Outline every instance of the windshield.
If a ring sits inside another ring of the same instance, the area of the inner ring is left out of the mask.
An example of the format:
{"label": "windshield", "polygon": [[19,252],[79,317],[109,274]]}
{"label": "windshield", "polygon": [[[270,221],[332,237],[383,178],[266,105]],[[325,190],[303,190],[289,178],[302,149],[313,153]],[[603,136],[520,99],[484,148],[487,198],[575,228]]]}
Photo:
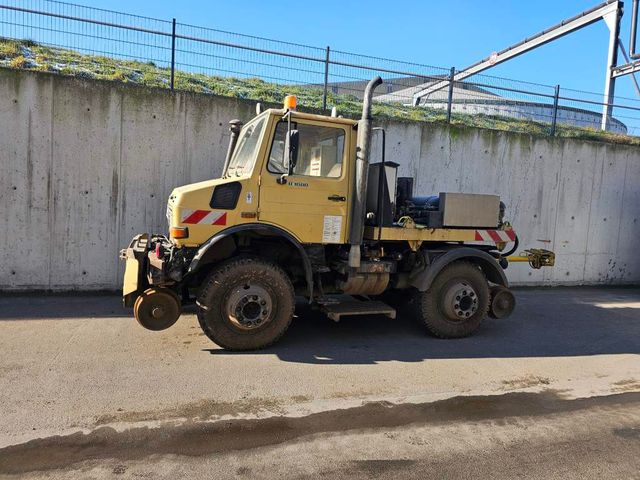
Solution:
{"label": "windshield", "polygon": [[227,176],[239,176],[248,174],[252,171],[256,158],[260,143],[259,141],[266,122],[266,115],[253,120],[243,127],[240,133],[238,141],[227,171]]}

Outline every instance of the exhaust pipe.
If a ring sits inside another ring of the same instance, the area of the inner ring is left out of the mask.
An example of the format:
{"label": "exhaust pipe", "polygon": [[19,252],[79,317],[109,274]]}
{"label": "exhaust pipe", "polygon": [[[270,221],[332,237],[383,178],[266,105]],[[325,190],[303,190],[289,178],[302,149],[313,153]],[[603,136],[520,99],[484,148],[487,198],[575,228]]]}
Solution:
{"label": "exhaust pipe", "polygon": [[239,137],[239,133],[241,130],[243,124],[241,120],[236,119],[229,121],[230,140],[222,172],[221,178],[225,177],[232,156],[237,142]]}
{"label": "exhaust pipe", "polygon": [[368,168],[370,153],[372,116],[371,115],[372,99],[374,91],[377,87],[383,83],[381,77],[377,76],[369,82],[364,92],[362,116],[358,124],[356,159],[355,188],[354,187],[355,196],[352,205],[349,240],[350,246],[348,261],[349,268],[360,268],[360,248],[363,236],[366,199],[368,175]]}

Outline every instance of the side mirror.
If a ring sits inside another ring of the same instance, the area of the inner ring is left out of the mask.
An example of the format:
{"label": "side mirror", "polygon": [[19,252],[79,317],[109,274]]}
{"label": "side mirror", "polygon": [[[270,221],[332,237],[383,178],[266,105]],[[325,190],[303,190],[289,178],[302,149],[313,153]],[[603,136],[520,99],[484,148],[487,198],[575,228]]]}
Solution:
{"label": "side mirror", "polygon": [[299,130],[290,130],[286,138],[285,143],[285,151],[288,155],[287,154],[288,159],[287,166],[288,174],[291,175],[297,163],[298,156],[299,136]]}

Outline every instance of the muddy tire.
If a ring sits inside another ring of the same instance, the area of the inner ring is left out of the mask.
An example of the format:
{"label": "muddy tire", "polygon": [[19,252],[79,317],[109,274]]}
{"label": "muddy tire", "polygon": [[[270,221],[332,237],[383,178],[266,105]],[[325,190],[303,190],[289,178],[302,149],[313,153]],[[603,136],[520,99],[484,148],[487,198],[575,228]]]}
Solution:
{"label": "muddy tire", "polygon": [[480,268],[473,264],[465,261],[457,261],[444,268],[437,276],[429,289],[425,292],[415,292],[414,305],[418,318],[427,328],[429,332],[440,338],[459,338],[469,336],[478,329],[482,321],[486,317],[489,305],[490,295],[487,279]]}
{"label": "muddy tire", "polygon": [[238,258],[226,262],[215,268],[205,281],[198,296],[198,320],[203,331],[213,342],[228,350],[243,351],[264,348],[276,342],[287,330],[293,317],[295,304],[293,287],[287,274],[276,264],[258,258]]}

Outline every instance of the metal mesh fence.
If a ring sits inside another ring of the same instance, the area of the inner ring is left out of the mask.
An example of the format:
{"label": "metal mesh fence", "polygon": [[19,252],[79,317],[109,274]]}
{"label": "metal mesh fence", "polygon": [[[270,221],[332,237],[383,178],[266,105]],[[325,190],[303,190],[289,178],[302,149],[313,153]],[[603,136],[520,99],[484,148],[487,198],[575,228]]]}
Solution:
{"label": "metal mesh fence", "polygon": [[291,43],[280,42],[259,37],[243,35],[224,31],[183,24],[177,24],[178,37],[176,51],[176,66],[186,71],[226,77],[249,78],[260,78],[270,83],[309,85],[323,82],[324,68],[324,49]]}
{"label": "metal mesh fence", "polygon": [[[193,91],[280,103],[285,95],[291,93],[301,96],[301,104],[313,108],[330,108],[335,105],[346,115],[357,114],[367,81],[378,74],[386,81],[376,92],[376,109],[378,114],[420,120],[440,120],[538,133],[556,133],[556,123],[561,132],[577,128],[598,131],[603,125],[603,98],[601,94],[481,74],[455,81],[450,80],[451,69],[298,44],[147,17],[50,0],[0,0],[0,66],[42,70],[85,77],[139,83],[151,86]],[[640,136],[640,99],[616,97],[613,103],[614,117],[607,122],[607,131]]]}
{"label": "metal mesh fence", "polygon": [[[141,80],[132,62],[151,63],[159,68],[154,75],[168,79],[171,65],[171,21],[156,19],[50,0],[2,0],[0,7],[0,37],[24,40],[20,53],[27,59],[26,67],[43,68],[54,71],[70,72],[94,76],[96,71],[107,77],[111,75],[116,79],[133,81]],[[35,54],[32,43],[55,48],[51,56]],[[124,60],[120,62],[107,61],[108,58]]]}

